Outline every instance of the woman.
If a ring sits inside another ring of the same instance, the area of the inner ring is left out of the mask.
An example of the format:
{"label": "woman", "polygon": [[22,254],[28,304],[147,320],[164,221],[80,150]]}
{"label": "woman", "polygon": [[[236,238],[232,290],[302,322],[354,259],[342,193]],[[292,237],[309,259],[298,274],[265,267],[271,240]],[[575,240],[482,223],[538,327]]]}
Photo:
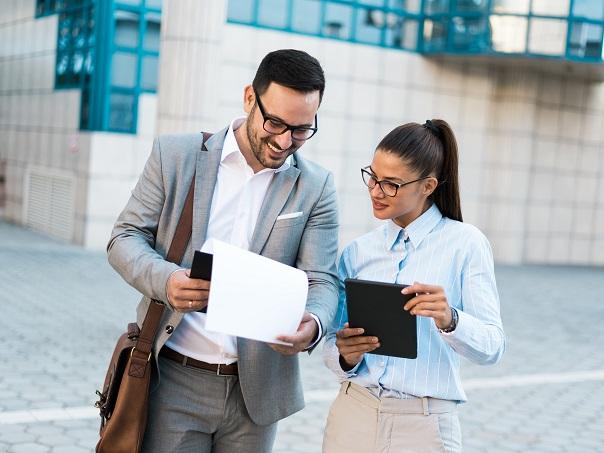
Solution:
{"label": "woman", "polygon": [[[466,401],[459,374],[460,355],[478,364],[494,364],[501,358],[505,347],[505,339],[499,311],[499,301],[494,274],[492,253],[487,239],[476,227],[462,222],[459,192],[457,143],[450,127],[444,120],[429,120],[424,124],[410,123],[395,128],[378,145],[370,165],[360,170],[368,188],[375,217],[386,221],[383,225],[359,238],[345,248],[339,261],[340,301],[334,324],[327,333],[324,354],[325,363],[342,381],[341,390],[329,413],[323,443],[323,452],[369,453],[377,452],[461,452],[461,435],[456,405]],[[401,307],[417,317],[418,354],[416,360],[370,354],[380,345],[379,338],[363,335],[363,329],[348,327],[344,281],[346,277],[410,285],[401,292],[416,295]]]}

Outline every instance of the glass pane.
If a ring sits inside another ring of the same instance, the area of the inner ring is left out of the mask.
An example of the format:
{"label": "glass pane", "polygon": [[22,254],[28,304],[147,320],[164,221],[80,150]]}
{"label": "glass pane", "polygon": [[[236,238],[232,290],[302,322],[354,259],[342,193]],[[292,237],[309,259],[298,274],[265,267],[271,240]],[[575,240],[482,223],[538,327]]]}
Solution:
{"label": "glass pane", "polygon": [[530,0],[493,0],[493,12],[500,13],[528,14],[529,10],[529,6]]}
{"label": "glass pane", "polygon": [[86,34],[88,29],[87,24],[86,18],[82,11],[73,19],[72,26],[72,31],[71,31],[73,43],[74,46],[80,48],[87,44]]}
{"label": "glass pane", "polygon": [[138,47],[139,33],[139,15],[135,13],[123,11],[115,11],[115,32],[114,41],[116,45],[133,48]]}
{"label": "glass pane", "polygon": [[229,0],[228,3],[227,17],[230,20],[248,23],[252,22],[254,18],[254,3],[248,0]]}
{"label": "glass pane", "polygon": [[325,6],[325,13],[323,25],[323,35],[325,36],[346,39],[350,39],[351,35],[352,15],[352,9],[350,6],[337,4],[327,3]]}
{"label": "glass pane", "polygon": [[419,13],[421,9],[421,0],[389,0],[388,5],[390,8],[403,10],[407,12],[414,13]]}
{"label": "glass pane", "polygon": [[569,0],[532,0],[532,10],[533,14],[543,15],[550,16],[565,16],[565,17],[569,15]]}
{"label": "glass pane", "polygon": [[72,17],[65,14],[61,14],[59,20],[58,33],[57,46],[58,50],[66,50],[70,48],[71,44],[71,33]]}
{"label": "glass pane", "polygon": [[160,43],[161,15],[157,13],[149,13],[145,15],[146,23],[146,28],[144,38],[144,49],[152,51],[159,51]]}
{"label": "glass pane", "polygon": [[386,21],[386,15],[384,11],[379,9],[357,9],[355,37],[357,41],[365,43],[378,44],[381,42],[381,34]]}
{"label": "glass pane", "polygon": [[142,0],[116,0],[116,3],[120,3],[130,5],[140,5],[142,2]]}
{"label": "glass pane", "polygon": [[445,13],[449,13],[449,0],[426,0],[424,4],[424,10],[425,14],[431,15],[432,14]]}
{"label": "glass pane", "polygon": [[454,2],[455,6],[455,12],[486,12],[488,5],[488,0],[458,0]]}
{"label": "glass pane", "polygon": [[134,54],[120,52],[117,52],[113,55],[111,85],[132,88],[136,85],[137,56]]}
{"label": "glass pane", "polygon": [[162,5],[162,0],[146,0],[145,2],[145,6],[148,8],[152,8],[161,9]]}
{"label": "glass pane", "polygon": [[292,7],[292,27],[294,31],[316,34],[320,34],[321,3],[316,0],[294,0]]}
{"label": "glass pane", "polygon": [[84,63],[84,68],[86,73],[91,75],[94,71],[94,49],[89,48],[86,53],[86,55]]}
{"label": "glass pane", "polygon": [[492,49],[497,52],[508,53],[526,53],[527,19],[522,17],[490,15]]}
{"label": "glass pane", "polygon": [[402,47],[406,49],[413,50],[417,50],[418,30],[418,21],[411,19],[405,19],[402,23],[402,30],[401,28],[402,36]]}
{"label": "glass pane", "polygon": [[110,95],[109,106],[110,110],[109,115],[109,122],[108,127],[110,130],[121,131],[130,131],[134,130],[134,116],[135,100],[134,95],[114,93]]}
{"label": "glass pane", "polygon": [[604,19],[604,1],[600,0],[574,0],[573,9],[573,14],[576,16],[581,16],[593,19],[597,19],[600,20]]}
{"label": "glass pane", "polygon": [[489,47],[488,40],[487,20],[485,16],[480,16],[470,17],[463,16],[452,18],[452,35],[449,50],[469,52],[478,52],[487,51]]}
{"label": "glass pane", "polygon": [[142,63],[141,86],[143,90],[157,91],[158,73],[158,57],[154,56],[145,56]]}
{"label": "glass pane", "polygon": [[567,28],[567,22],[562,20],[550,19],[531,19],[531,24],[529,36],[529,52],[538,54],[553,55],[565,55]]}
{"label": "glass pane", "polygon": [[602,45],[602,39],[603,29],[602,25],[593,24],[578,22],[574,22],[572,25],[569,53],[572,55],[583,58],[593,58],[604,59],[604,55]]}
{"label": "glass pane", "polygon": [[444,50],[446,46],[447,28],[446,20],[433,20],[427,19],[424,23],[424,51],[439,51]]}
{"label": "glass pane", "polygon": [[365,5],[372,6],[383,7],[384,5],[384,0],[357,0],[357,3]]}
{"label": "glass pane", "polygon": [[287,25],[287,2],[280,0],[259,0],[258,7],[258,22],[263,25],[280,28],[285,28]]}

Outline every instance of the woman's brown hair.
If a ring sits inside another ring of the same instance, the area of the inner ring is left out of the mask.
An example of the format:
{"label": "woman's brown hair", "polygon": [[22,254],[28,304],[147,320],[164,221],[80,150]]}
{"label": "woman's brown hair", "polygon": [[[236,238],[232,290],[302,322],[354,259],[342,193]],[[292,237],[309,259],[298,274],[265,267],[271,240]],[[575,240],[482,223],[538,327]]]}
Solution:
{"label": "woman's brown hair", "polygon": [[414,171],[418,173],[420,178],[433,175],[438,179],[438,186],[429,197],[437,206],[443,215],[454,220],[463,221],[462,216],[459,189],[458,166],[458,147],[453,131],[446,121],[439,119],[432,119],[421,125],[417,123],[409,123],[399,126],[386,135],[378,145],[377,150],[396,154]]}

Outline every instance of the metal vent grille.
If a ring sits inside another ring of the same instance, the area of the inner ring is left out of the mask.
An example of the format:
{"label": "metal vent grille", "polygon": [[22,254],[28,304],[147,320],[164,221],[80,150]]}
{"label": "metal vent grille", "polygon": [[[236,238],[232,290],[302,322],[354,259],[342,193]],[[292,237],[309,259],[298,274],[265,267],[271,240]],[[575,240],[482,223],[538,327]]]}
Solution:
{"label": "metal vent grille", "polygon": [[25,224],[32,229],[66,241],[71,241],[73,236],[75,195],[75,178],[71,175],[52,171],[47,169],[29,168],[26,174],[25,183],[25,201],[24,208]]}

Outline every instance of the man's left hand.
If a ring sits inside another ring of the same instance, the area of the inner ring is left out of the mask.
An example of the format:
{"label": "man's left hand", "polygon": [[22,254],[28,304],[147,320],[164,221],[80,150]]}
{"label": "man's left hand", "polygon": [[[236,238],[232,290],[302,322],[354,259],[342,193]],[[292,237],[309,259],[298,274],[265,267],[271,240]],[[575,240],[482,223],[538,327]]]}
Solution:
{"label": "man's left hand", "polygon": [[292,335],[282,335],[277,337],[278,340],[292,344],[292,346],[288,346],[279,344],[270,344],[270,347],[277,352],[286,355],[294,355],[306,349],[316,337],[318,333],[318,328],[317,323],[313,317],[307,312],[305,312],[296,333]]}

